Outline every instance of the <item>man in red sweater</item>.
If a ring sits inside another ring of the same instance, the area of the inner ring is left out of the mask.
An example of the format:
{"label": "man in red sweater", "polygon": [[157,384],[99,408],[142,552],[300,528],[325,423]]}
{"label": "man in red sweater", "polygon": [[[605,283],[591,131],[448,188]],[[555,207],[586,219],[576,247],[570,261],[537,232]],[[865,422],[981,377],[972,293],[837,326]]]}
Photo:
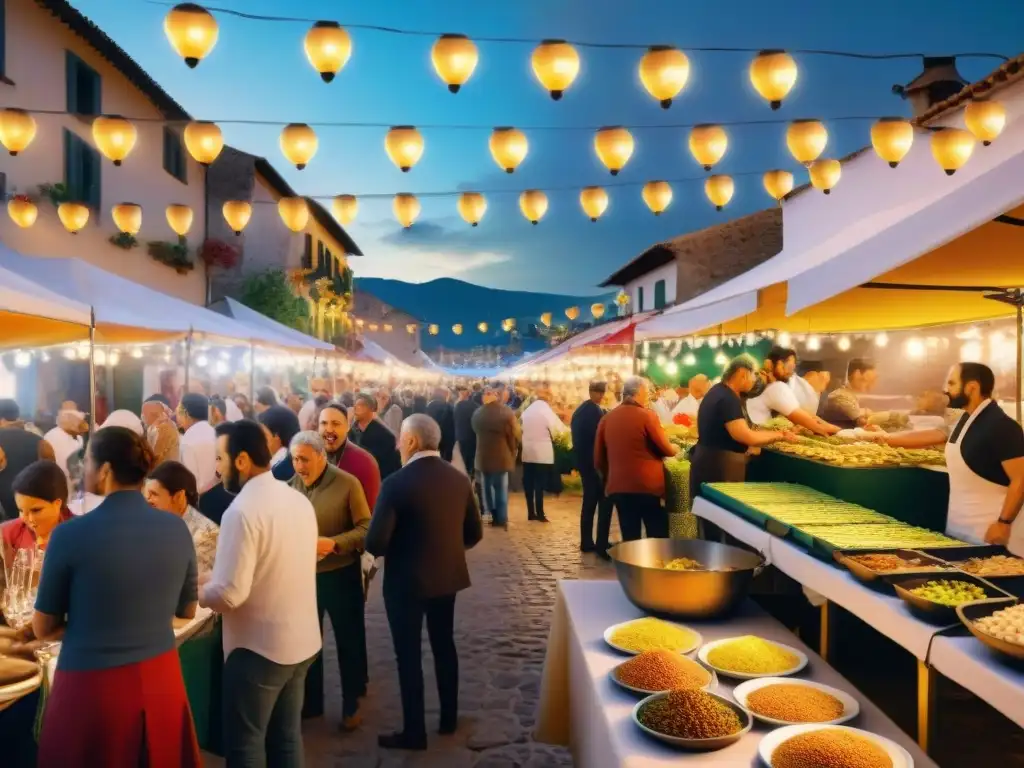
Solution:
{"label": "man in red sweater", "polygon": [[604,479],[606,494],[616,506],[623,541],[640,540],[644,528],[648,538],[668,538],[668,516],[661,504],[665,491],[663,458],[675,456],[675,451],[655,413],[648,409],[649,387],[647,380],[641,377],[633,377],[624,382],[622,403],[604,416],[599,423],[594,450],[594,466]]}
{"label": "man in red sweater", "polygon": [[322,408],[319,417],[319,433],[325,443],[328,460],[337,467],[355,476],[359,480],[372,512],[377,499],[381,484],[381,477],[377,462],[369,452],[350,441],[348,435],[350,426],[346,407],[342,403],[330,402]]}

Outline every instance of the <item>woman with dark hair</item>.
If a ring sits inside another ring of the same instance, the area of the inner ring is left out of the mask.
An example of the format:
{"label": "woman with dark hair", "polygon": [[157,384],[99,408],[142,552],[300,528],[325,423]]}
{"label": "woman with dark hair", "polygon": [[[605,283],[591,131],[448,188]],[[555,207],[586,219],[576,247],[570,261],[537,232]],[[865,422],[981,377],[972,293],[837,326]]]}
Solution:
{"label": "woman with dark hair", "polygon": [[40,768],[141,765],[199,768],[202,764],[172,627],[172,618],[194,619],[198,597],[196,555],[187,527],[180,519],[150,507],[139,491],[154,462],[152,452],[144,438],[121,426],[96,431],[88,445],[85,462],[85,489],[105,498],[91,513],[63,522],[51,535],[39,586],[32,624],[35,636],[44,642],[63,635],[54,682],[43,717],[38,762]]}
{"label": "woman with dark hair", "polygon": [[196,553],[199,573],[212,571],[216,552],[219,527],[198,511],[199,497],[195,477],[182,463],[167,460],[151,471],[146,481],[143,493],[150,506],[165,512],[169,512],[183,519],[191,534]]}
{"label": "woman with dark hair", "polygon": [[14,478],[11,487],[19,517],[0,525],[0,550],[6,570],[10,568],[18,550],[46,549],[51,534],[58,525],[72,517],[67,507],[68,493],[67,479],[58,465],[51,461],[40,460],[29,465]]}

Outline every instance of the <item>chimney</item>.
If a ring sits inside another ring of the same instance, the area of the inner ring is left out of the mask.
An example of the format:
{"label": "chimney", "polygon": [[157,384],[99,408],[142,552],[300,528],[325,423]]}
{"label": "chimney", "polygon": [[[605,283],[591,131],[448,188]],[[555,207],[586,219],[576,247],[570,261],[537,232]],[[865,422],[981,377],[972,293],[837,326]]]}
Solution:
{"label": "chimney", "polygon": [[923,72],[906,85],[894,85],[892,89],[894,93],[911,102],[914,117],[920,116],[934,105],[959,93],[968,83],[956,69],[956,57],[950,56],[923,57]]}

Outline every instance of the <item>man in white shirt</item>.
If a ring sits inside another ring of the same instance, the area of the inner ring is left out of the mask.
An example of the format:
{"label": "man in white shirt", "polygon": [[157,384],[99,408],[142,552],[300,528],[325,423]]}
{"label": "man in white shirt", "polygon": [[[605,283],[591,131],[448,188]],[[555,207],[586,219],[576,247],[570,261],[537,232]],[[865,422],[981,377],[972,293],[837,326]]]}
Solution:
{"label": "man in white shirt", "polygon": [[228,765],[302,765],[301,719],[306,673],[322,647],[316,593],[318,524],[313,506],[304,495],[274,478],[269,469],[271,454],[261,426],[245,420],[220,426],[216,467],[227,491],[238,494],[222,518],[213,575],[201,581],[200,604],[223,614],[224,671],[223,678],[225,759]]}
{"label": "man in white shirt", "polygon": [[671,387],[667,387],[661,391],[658,398],[652,403],[651,407],[658,417],[659,420],[662,425],[668,425],[672,423],[673,412],[679,401],[679,396],[675,389]]}
{"label": "man in white shirt", "polygon": [[176,415],[177,424],[183,432],[180,442],[181,458],[182,462],[195,476],[199,493],[203,494],[216,484],[217,439],[214,428],[208,421],[210,405],[209,399],[205,395],[190,393],[183,396],[179,404]]}
{"label": "man in white shirt", "polygon": [[82,435],[89,431],[85,413],[77,410],[60,410],[57,417],[57,425],[42,437],[53,449],[55,461],[69,479],[71,479],[69,471],[68,459],[82,449],[83,445]]}
{"label": "man in white shirt", "polygon": [[710,382],[707,376],[703,374],[697,374],[689,379],[688,388],[688,395],[680,400],[673,410],[671,415],[683,414],[695,420],[700,404],[710,387]]}
{"label": "man in white shirt", "polygon": [[796,361],[796,353],[793,349],[774,347],[769,353],[765,361],[765,365],[768,383],[761,394],[747,401],[747,413],[752,425],[765,425],[774,415],[780,415],[789,419],[793,424],[803,427],[817,435],[832,435],[839,431],[839,427],[829,424],[801,407],[800,401],[789,384],[790,379],[795,375]]}
{"label": "man in white shirt", "polygon": [[805,361],[800,362],[798,374],[790,378],[789,385],[793,390],[801,409],[812,415],[816,415],[819,409],[822,395],[830,384],[830,374],[820,361]]}

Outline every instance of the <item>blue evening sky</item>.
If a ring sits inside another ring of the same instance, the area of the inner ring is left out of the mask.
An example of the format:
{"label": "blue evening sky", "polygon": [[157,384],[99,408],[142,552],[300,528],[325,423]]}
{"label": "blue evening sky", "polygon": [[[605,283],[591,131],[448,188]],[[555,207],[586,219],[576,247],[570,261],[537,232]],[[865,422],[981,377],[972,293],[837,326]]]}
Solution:
{"label": "blue evening sky", "polygon": [[[636,150],[630,164],[614,180],[594,156],[591,127],[609,124],[649,125],[740,120],[906,114],[909,106],[891,93],[891,85],[910,81],[921,69],[917,60],[879,62],[799,55],[800,80],[781,110],[773,114],[747,81],[748,54],[690,52],[690,84],[670,110],[662,110],[638,83],[637,64],[642,51],[581,48],[582,73],[561,102],[553,102],[536,82],[529,66],[531,44],[479,43],[481,61],[473,78],[456,97],[448,93],[429,63],[433,38],[353,30],[353,58],[332,84],[324,85],[305,59],[302,42],[307,23],[251,21],[218,14],[221,38],[211,56],[192,71],[173,53],[161,29],[166,8],[139,0],[73,0],[197,118],[275,120],[276,126],[223,125],[227,142],[270,159],[302,194],[320,196],[485,189],[509,191],[488,195],[489,211],[480,226],[472,229],[458,217],[454,197],[421,198],[424,213],[412,231],[403,231],[392,216],[390,198],[364,200],[350,230],[366,256],[352,261],[357,275],[392,277],[415,282],[450,276],[493,287],[571,293],[594,293],[598,282],[652,244],[771,205],[758,176],[738,177],[734,203],[718,215],[704,197],[700,170],[686,149],[687,128],[635,128]],[[911,51],[934,54],[981,50],[1015,55],[1024,49],[1024,4],[1016,0],[800,0],[700,2],[673,0],[522,0],[506,3],[471,0],[394,0],[354,3],[320,0],[221,0],[222,6],[257,14],[296,16],[481,36],[549,38],[687,46],[836,49],[869,52]],[[561,130],[527,130],[531,152],[515,175],[500,173],[487,151],[488,130],[426,129],[424,158],[409,174],[401,174],[384,154],[384,128],[319,128],[320,151],[304,172],[287,166],[276,140],[283,123],[315,121],[551,126]],[[778,167],[799,170],[784,147],[784,125],[731,127],[729,152],[715,171],[738,174]],[[870,121],[830,122],[828,156],[841,156],[867,143]],[[606,216],[593,225],[579,209],[578,187],[616,181],[636,184],[608,190],[612,199]],[[639,194],[644,180],[697,179],[674,184],[675,200],[662,217],[651,216]],[[518,213],[518,190],[574,187],[550,193],[547,218],[534,228]],[[958,66],[968,81],[985,75],[999,64],[992,59],[963,59]],[[277,215],[267,207],[256,215]]]}

